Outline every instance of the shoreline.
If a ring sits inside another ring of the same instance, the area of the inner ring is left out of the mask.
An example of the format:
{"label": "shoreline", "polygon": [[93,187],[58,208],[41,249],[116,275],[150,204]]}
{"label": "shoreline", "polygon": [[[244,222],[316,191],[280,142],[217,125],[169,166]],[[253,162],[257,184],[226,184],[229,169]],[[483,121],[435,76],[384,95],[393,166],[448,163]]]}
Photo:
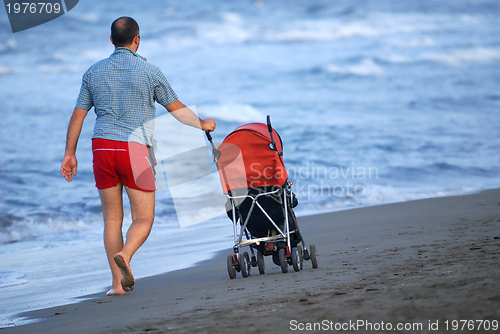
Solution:
{"label": "shoreline", "polygon": [[298,218],[306,242],[317,246],[319,269],[312,270],[310,261],[304,262],[304,270],[297,273],[290,271],[285,274],[266,257],[266,275],[260,275],[254,267],[250,277],[243,279],[239,273],[235,280],[230,280],[226,272],[225,257],[232,253],[230,249],[218,252],[216,256],[193,267],[137,280],[135,291],[124,296],[107,297],[100,293],[87,296],[79,303],[28,312],[18,315],[44,321],[0,329],[4,333],[66,333],[96,333],[123,332],[130,333],[193,332],[210,333],[291,331],[293,326],[305,326],[327,320],[335,325],[360,320],[376,323],[418,323],[422,325],[422,332],[430,332],[428,327],[438,321],[439,331],[445,330],[445,321],[465,319],[500,321],[500,250],[500,188],[475,194],[418,200],[343,210]]}
{"label": "shoreline", "polygon": [[[35,310],[76,303],[86,296],[108,291],[110,287],[111,277],[101,236],[99,240],[82,242],[66,245],[28,248],[0,254],[0,266],[4,273],[20,272],[20,282],[25,283],[10,286],[0,289],[0,299],[9,301],[9,303],[0,302],[0,328],[22,325],[26,322],[15,315]],[[177,225],[156,224],[153,233],[134,258],[133,268],[136,279],[158,275],[190,267],[203,260],[211,258],[219,250],[226,249],[229,239],[225,236],[221,238],[221,233],[225,232],[224,224],[214,221],[199,227],[195,230],[187,228],[183,230]],[[193,241],[188,250],[185,246],[190,240],[195,232],[204,236]],[[78,262],[75,261],[75,254],[78,254]]]}

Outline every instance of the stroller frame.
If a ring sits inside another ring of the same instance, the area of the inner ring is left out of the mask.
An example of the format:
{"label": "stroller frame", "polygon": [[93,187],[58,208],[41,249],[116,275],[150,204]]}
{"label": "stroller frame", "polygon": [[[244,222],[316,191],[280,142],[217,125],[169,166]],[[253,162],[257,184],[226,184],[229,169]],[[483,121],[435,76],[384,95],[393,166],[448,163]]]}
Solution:
{"label": "stroller frame", "polygon": [[[241,272],[243,277],[249,277],[252,267],[258,267],[260,275],[265,273],[264,254],[259,247],[263,242],[267,250],[272,248],[273,260],[276,252],[282,272],[287,273],[289,263],[297,272],[303,269],[303,260],[311,260],[313,268],[317,268],[316,249],[313,244],[308,248],[300,231],[295,216],[294,219],[294,229],[290,230],[290,217],[294,195],[291,190],[293,183],[287,180],[283,186],[271,191],[262,191],[255,195],[249,193],[242,195],[233,195],[230,190],[225,196],[231,201],[234,239],[233,254],[228,256],[227,261],[228,274],[231,279],[236,278],[236,272]],[[274,228],[276,235],[269,235],[265,237],[253,237],[247,228],[255,209],[260,211]],[[259,202],[259,198],[273,195],[278,195],[283,212],[284,222],[282,229],[266,211]],[[235,204],[235,200],[244,200],[249,198],[251,202],[245,221]],[[213,161],[218,169],[217,162],[222,153],[215,147],[210,133],[205,131],[212,148]],[[269,115],[267,117],[267,124],[271,139],[272,149],[280,155],[273,137],[273,132]],[[291,236],[296,233],[301,240],[292,248]],[[251,260],[247,252],[239,252],[244,247],[249,247],[252,255]],[[257,249],[257,258],[255,254],[254,249]],[[239,231],[237,225],[240,225]]]}
{"label": "stroller frame", "polygon": [[[294,231],[289,231],[288,213],[285,214],[285,224],[283,230],[279,227],[258,202],[259,197],[278,193],[281,189],[279,188],[270,192],[264,192],[259,194],[254,197],[250,195],[236,196],[226,195],[231,201],[233,212],[232,211],[234,225],[233,223],[235,247],[239,248],[253,244],[259,245],[262,242],[274,242],[281,239],[285,240],[288,248],[291,248],[289,234],[296,232]],[[279,236],[274,236],[248,239],[245,241],[242,240],[243,234],[246,230],[247,225],[250,220],[252,213],[256,206],[260,209],[279,234]],[[252,198],[252,204],[249,210],[246,220],[241,225],[239,237],[237,231],[237,222],[241,220],[240,216],[237,220],[236,213],[236,209],[233,199]],[[287,208],[286,191],[283,191],[283,197],[284,211],[287,212]],[[291,188],[290,182],[287,187]]]}

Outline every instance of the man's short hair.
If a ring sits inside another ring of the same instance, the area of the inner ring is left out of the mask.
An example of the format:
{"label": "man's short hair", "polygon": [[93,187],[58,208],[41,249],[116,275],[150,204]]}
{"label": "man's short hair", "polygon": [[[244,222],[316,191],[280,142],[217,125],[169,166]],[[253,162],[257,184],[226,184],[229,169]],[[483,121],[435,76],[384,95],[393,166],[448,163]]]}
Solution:
{"label": "man's short hair", "polygon": [[134,39],[139,33],[139,27],[137,23],[133,18],[129,17],[120,17],[113,22],[111,26],[111,35],[113,43],[116,47],[121,47],[126,46],[132,44]]}

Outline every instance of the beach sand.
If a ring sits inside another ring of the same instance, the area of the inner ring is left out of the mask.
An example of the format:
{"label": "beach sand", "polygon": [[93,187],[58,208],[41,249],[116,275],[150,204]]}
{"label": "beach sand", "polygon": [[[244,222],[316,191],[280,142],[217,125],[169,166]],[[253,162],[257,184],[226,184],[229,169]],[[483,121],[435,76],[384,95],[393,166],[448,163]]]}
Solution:
{"label": "beach sand", "polygon": [[[106,297],[103,292],[79,303],[25,313],[20,316],[44,319],[36,323],[1,329],[0,333],[212,333],[281,333],[318,324],[315,332],[348,325],[346,332],[396,333],[401,332],[431,333],[448,332],[472,333],[470,325],[478,332],[486,332],[484,326],[500,320],[500,189],[470,195],[421,200],[349,210],[298,218],[306,242],[317,246],[319,269],[312,269],[310,261],[304,262],[304,269],[296,274],[292,268],[285,274],[266,256],[266,274],[262,275],[253,267],[251,277],[229,279],[226,268],[226,257],[233,252],[229,249],[191,268],[138,280],[134,291],[123,296]],[[453,320],[475,320],[462,330],[452,331]],[[394,331],[399,324],[416,330]],[[354,322],[361,327],[351,327]]]}

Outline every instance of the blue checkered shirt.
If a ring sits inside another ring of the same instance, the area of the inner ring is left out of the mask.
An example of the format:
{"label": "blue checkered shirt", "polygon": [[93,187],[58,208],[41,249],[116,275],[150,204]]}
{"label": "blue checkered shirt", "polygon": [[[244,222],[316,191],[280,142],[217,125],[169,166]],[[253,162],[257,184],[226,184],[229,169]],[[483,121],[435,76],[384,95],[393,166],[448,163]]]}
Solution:
{"label": "blue checkered shirt", "polygon": [[177,96],[159,68],[147,62],[146,59],[128,48],[118,47],[109,57],[98,62],[91,66],[83,76],[81,88],[75,107],[89,111],[93,106],[97,117],[92,138],[99,138],[127,142],[131,141],[150,146],[154,144],[153,133],[154,129],[155,107],[155,101],[164,106],[168,105],[177,100]]}

